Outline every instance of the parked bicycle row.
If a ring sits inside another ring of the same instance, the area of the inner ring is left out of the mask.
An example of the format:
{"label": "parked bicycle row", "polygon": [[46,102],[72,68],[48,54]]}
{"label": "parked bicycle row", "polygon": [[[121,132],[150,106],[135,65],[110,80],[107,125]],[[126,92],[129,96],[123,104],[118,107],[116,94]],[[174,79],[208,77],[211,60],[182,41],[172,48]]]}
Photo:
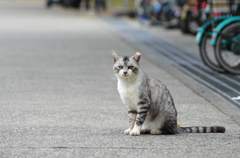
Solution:
{"label": "parked bicycle row", "polygon": [[235,74],[240,74],[240,0],[140,0],[137,4],[137,14],[140,21],[147,21],[152,24],[160,24],[167,28],[175,27],[179,27],[183,33],[189,33],[196,34],[196,42],[199,46],[200,55],[204,63],[211,68],[219,72],[229,72]]}

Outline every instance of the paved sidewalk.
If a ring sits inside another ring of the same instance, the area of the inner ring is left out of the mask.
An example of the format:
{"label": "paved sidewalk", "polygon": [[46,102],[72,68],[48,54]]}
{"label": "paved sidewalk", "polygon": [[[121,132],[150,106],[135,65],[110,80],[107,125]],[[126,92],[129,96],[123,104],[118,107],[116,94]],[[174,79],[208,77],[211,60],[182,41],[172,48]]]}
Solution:
{"label": "paved sidewalk", "polygon": [[[216,98],[216,103],[221,102],[224,107],[228,107],[229,113],[240,116],[240,111],[186,76],[151,57],[148,53],[133,45],[124,39],[109,26],[97,18],[83,16],[77,11],[55,7],[50,10],[45,9],[42,2],[18,2],[0,1],[0,16],[1,20],[0,31],[0,116],[0,157],[47,157],[51,158],[56,157],[95,157],[164,157],[168,158],[185,157],[196,157],[237,158],[240,154],[240,126],[222,111],[218,110],[217,105],[209,102],[200,94],[204,93]],[[121,54],[132,55],[139,50],[143,55],[141,61],[141,67],[150,75],[161,80],[170,90],[176,103],[179,122],[182,126],[194,126],[201,125],[205,126],[218,125],[226,126],[227,131],[223,134],[196,134],[162,135],[157,136],[149,135],[142,135],[138,137],[127,136],[122,133],[128,126],[127,111],[121,101],[116,89],[117,85],[115,77],[112,71],[112,64],[111,49]],[[186,86],[186,80],[200,92],[198,94]]]}

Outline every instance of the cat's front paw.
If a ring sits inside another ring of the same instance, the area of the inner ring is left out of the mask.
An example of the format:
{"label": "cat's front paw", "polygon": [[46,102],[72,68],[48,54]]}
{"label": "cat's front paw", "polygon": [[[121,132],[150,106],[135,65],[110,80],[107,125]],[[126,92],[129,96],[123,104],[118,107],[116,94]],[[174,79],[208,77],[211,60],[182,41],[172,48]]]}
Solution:
{"label": "cat's front paw", "polygon": [[128,128],[130,129],[125,130],[124,133],[125,135],[129,135],[132,130],[133,129]]}
{"label": "cat's front paw", "polygon": [[158,135],[162,133],[162,131],[157,129],[152,129],[150,132],[150,134],[154,135]]}
{"label": "cat's front paw", "polygon": [[132,136],[139,136],[140,134],[140,132],[138,131],[131,131],[130,134]]}

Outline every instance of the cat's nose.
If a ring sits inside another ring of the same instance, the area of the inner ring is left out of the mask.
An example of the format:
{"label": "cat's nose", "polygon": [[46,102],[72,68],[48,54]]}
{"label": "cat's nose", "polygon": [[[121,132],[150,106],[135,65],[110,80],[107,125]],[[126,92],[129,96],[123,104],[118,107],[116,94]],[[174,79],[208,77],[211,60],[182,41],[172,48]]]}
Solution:
{"label": "cat's nose", "polygon": [[127,72],[125,71],[122,73],[127,74]]}

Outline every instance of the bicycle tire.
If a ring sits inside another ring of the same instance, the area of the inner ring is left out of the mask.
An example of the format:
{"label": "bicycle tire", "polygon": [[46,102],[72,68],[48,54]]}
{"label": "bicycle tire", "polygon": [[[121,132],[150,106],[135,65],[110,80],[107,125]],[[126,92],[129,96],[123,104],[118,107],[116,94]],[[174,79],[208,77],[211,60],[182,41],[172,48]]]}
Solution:
{"label": "bicycle tire", "polygon": [[[226,49],[222,48],[227,46],[224,46],[225,41],[227,41],[226,39],[233,38],[235,35],[240,34],[240,22],[234,22],[236,23],[232,23],[227,26],[220,32],[218,38],[217,36],[217,41],[215,47],[214,46],[215,51],[215,55],[217,60],[221,66],[229,72],[235,74],[240,74],[240,53],[235,53],[231,50]],[[229,60],[234,60],[237,59],[237,61],[235,65],[232,65],[235,63]],[[231,45],[231,47],[233,43],[232,41]],[[226,58],[224,57],[229,56]],[[227,35],[227,38],[226,37]]]}
{"label": "bicycle tire", "polygon": [[[210,68],[218,72],[221,72],[222,73],[227,71],[219,65],[219,64],[215,58],[214,48],[210,45],[210,42],[211,38],[206,34],[204,34],[202,38],[200,45],[199,43],[199,48],[201,59],[203,60],[204,64],[208,66]],[[208,45],[209,43],[209,47]]]}

